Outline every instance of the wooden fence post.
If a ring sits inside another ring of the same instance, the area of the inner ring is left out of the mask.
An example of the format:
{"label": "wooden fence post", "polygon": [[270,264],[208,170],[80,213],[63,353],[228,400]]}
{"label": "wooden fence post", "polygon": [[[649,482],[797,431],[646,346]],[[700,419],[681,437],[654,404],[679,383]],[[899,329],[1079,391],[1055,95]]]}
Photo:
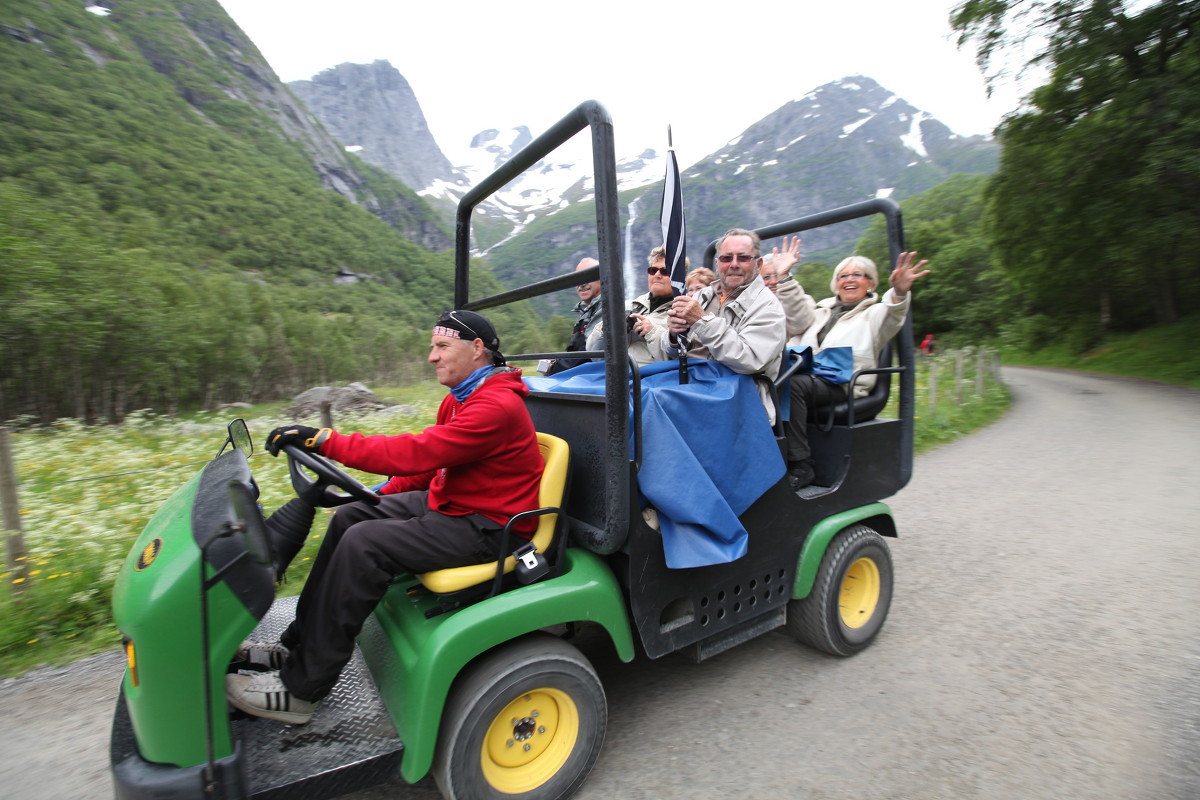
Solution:
{"label": "wooden fence post", "polygon": [[10,446],[9,431],[7,427],[0,426],[0,504],[3,510],[3,521],[5,537],[6,565],[10,572],[10,578],[14,591],[19,592],[26,590],[29,568],[21,528],[17,490],[16,472]]}
{"label": "wooden fence post", "polygon": [[930,356],[929,359],[929,397],[930,411],[931,415],[936,415],[937,404],[939,361],[937,356]]}
{"label": "wooden fence post", "polygon": [[957,405],[961,405],[963,401],[963,395],[962,384],[964,376],[964,352],[960,349],[955,351],[955,358],[956,362],[955,373],[955,396]]}
{"label": "wooden fence post", "polygon": [[985,364],[986,360],[986,355],[985,351],[981,350],[977,352],[976,367],[976,390],[975,392],[977,397],[982,397],[984,393]]}

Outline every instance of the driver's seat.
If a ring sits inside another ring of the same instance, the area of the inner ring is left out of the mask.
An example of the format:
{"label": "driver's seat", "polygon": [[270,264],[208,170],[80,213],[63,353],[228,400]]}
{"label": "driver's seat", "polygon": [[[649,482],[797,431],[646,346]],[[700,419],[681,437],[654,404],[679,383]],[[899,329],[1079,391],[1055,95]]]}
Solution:
{"label": "driver's seat", "polygon": [[[537,432],[538,445],[544,462],[544,468],[540,482],[538,500],[540,508],[515,515],[504,528],[501,552],[511,552],[513,541],[524,544],[524,540],[511,534],[512,524],[533,516],[540,516],[539,524],[531,540],[538,554],[547,554],[554,543],[560,519],[561,504],[566,488],[569,469],[569,446],[564,439],[542,432]],[[505,558],[502,572],[498,569],[499,561],[431,571],[416,576],[428,591],[438,595],[452,595],[491,581],[498,585],[503,575],[512,572],[516,566],[516,558],[510,554]]]}

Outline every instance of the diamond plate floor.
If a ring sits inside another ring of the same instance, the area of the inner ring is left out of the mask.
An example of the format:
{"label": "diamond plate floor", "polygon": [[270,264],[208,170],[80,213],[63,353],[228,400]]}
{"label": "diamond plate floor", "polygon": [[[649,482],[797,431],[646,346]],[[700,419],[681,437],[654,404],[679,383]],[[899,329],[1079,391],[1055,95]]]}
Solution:
{"label": "diamond plate floor", "polygon": [[[403,748],[358,648],[329,697],[319,704],[311,721],[305,725],[292,725],[276,721],[245,716],[233,719],[233,731],[245,753],[246,775],[252,797],[258,798],[303,798],[334,797],[396,778]],[[295,597],[277,599],[250,638],[265,641],[275,641],[294,617]]]}

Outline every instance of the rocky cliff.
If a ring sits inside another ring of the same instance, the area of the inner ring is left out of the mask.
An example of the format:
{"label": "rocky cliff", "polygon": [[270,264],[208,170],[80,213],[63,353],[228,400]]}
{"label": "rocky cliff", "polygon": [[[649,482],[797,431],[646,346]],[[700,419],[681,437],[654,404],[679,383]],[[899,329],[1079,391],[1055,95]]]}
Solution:
{"label": "rocky cliff", "polygon": [[417,191],[438,181],[466,184],[466,180],[458,175],[433,139],[415,95],[404,77],[386,60],[378,60],[371,64],[345,63],[323,71],[310,80],[289,82],[288,86],[319,119],[335,138],[365,160],[382,168]]}
{"label": "rocky cliff", "polygon": [[[683,172],[684,199],[690,227],[696,235],[689,244],[694,259],[708,242],[731,226],[758,227],[881,196],[899,199],[924,191],[957,172],[984,173],[996,170],[999,147],[987,137],[958,137],[948,127],[865,76],[853,76],[820,87],[749,126],[740,137]],[[840,249],[849,250],[865,224],[847,224],[812,232],[805,240],[806,253]],[[649,192],[634,236],[648,243],[656,238],[657,203],[654,191]]]}

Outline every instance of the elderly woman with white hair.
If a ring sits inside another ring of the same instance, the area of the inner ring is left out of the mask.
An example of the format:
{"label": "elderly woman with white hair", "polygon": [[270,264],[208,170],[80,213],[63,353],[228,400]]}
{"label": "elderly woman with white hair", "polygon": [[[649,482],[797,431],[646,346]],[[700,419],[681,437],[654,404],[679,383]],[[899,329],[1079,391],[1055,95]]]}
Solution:
{"label": "elderly woman with white hair", "polygon": [[[930,272],[924,268],[928,261],[916,262],[917,252],[900,253],[890,279],[890,287],[882,297],[877,296],[878,274],[875,262],[861,256],[849,256],[836,266],[830,285],[836,296],[817,302],[808,295],[784,267],[779,269],[778,297],[784,307],[788,322],[789,346],[810,346],[814,353],[833,347],[852,347],[854,371],[876,367],[878,355],[885,344],[899,332],[911,305],[911,289],[914,282]],[[814,469],[807,434],[807,409],[812,405],[827,405],[845,397],[851,387],[832,383],[809,372],[792,376],[790,388],[790,417],[786,425],[788,474],[792,490],[799,490],[813,481]],[[876,375],[859,376],[852,389],[856,397],[865,396],[874,386]],[[788,258],[787,268],[798,259],[798,252],[795,259]]]}

